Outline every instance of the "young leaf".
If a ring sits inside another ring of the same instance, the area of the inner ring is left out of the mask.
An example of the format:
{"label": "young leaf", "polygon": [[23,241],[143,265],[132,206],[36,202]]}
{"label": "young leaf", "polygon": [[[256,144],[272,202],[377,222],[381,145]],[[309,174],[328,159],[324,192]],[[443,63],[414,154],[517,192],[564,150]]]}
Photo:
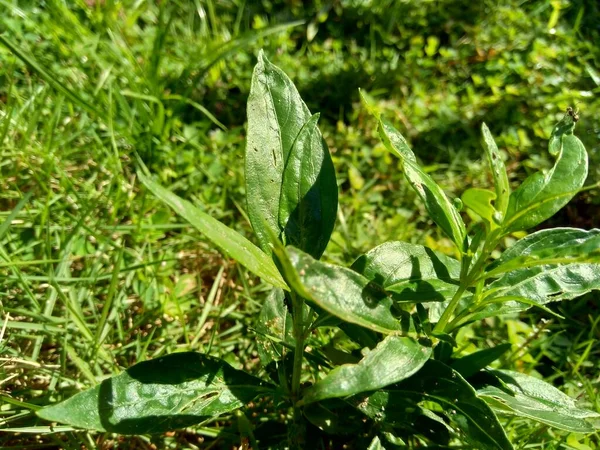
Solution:
{"label": "young leaf", "polygon": [[377,392],[366,398],[359,396],[352,400],[362,411],[371,408],[379,408],[374,412],[385,420],[394,417],[394,412],[400,409],[417,408],[424,406],[429,402],[437,403],[452,427],[461,431],[464,439],[478,449],[485,450],[512,450],[513,448],[495,414],[483,400],[479,399],[473,387],[456,372],[444,364],[434,360],[429,360],[419,372],[395,386],[388,389]]}
{"label": "young leaf", "polygon": [[227,255],[236,260],[249,270],[274,286],[287,290],[289,289],[272,260],[262,251],[243,236],[199,209],[189,202],[177,196],[154,181],[149,177],[138,171],[138,178],[151,192],[202,233]]}
{"label": "young leaf", "polygon": [[478,389],[478,395],[490,404],[497,413],[502,414],[528,418],[562,430],[579,433],[590,433],[594,431],[594,427],[586,419],[600,417],[599,413],[578,408],[574,400],[557,389],[544,381],[518,372],[503,370],[494,370],[489,372],[493,377],[486,386]]}
{"label": "young leaf", "polygon": [[451,365],[452,369],[460,373],[464,378],[468,378],[477,373],[499,358],[511,348],[511,343],[505,343],[494,347],[481,350],[465,356],[461,358],[454,360]]}
{"label": "young leaf", "polygon": [[368,329],[386,334],[398,334],[402,328],[400,322],[392,315],[393,302],[389,297],[374,286],[364,277],[349,269],[317,261],[309,255],[293,247],[288,247],[284,249],[279,246],[274,246],[274,250],[281,265],[284,276],[289,285],[299,295],[318,307],[347,322],[359,325]]}
{"label": "young leaf", "polygon": [[485,275],[486,278],[498,276],[503,273],[521,268],[555,263],[588,262],[600,262],[600,230],[594,229],[589,231],[572,228],[553,228],[539,231],[531,234],[520,240],[504,252],[499,259],[489,266]]}
{"label": "young leaf", "polygon": [[458,211],[442,190],[429,175],[424,172],[416,161],[416,157],[401,134],[385,119],[380,119],[378,128],[380,136],[385,146],[399,157],[401,161],[405,177],[412,187],[422,199],[431,218],[454,242],[460,250],[462,250],[466,234],[465,225]]}
{"label": "young leaf", "polygon": [[492,205],[492,201],[497,198],[497,194],[489,190],[476,188],[469,188],[462,194],[461,198],[465,206],[467,206],[483,219],[488,229],[495,225],[494,216],[495,210]]}
{"label": "young leaf", "polygon": [[44,420],[67,424],[81,428],[127,434],[159,433],[196,424],[208,419],[241,407],[259,395],[273,393],[273,387],[246,373],[235,369],[223,361],[196,352],[185,352],[172,354],[136,364],[120,374],[105,380],[95,387],[80,393],[56,405],[46,407],[36,412]]}
{"label": "young leaf", "polygon": [[305,251],[318,260],[325,250],[334,227],[337,211],[337,186],[333,164],[326,145],[317,126],[319,115],[315,115],[311,117],[298,134],[286,162],[282,182],[279,209],[279,224],[284,233],[287,245],[292,245]]}
{"label": "young leaf", "polygon": [[484,122],[481,127],[483,138],[484,148],[486,152],[494,180],[494,184],[496,195],[494,206],[495,206],[495,210],[499,212],[501,219],[505,217],[510,195],[510,188],[506,169],[495,142],[488,128]]}
{"label": "young leaf", "polygon": [[376,247],[360,257],[350,267],[386,292],[391,293],[394,300],[401,301],[421,302],[432,301],[443,301],[452,297],[458,288],[458,280],[460,273],[460,263],[456,260],[437,253],[426,247],[398,241],[390,241]]}
{"label": "young leaf", "polygon": [[531,228],[549,218],[569,202],[582,186],[587,176],[588,168],[588,155],[582,143],[573,133],[575,123],[572,116],[568,114],[554,128],[549,143],[549,153],[557,158],[554,167],[546,173],[538,172],[527,178],[511,195],[503,227],[504,233],[508,233]]}
{"label": "young leaf", "polygon": [[316,125],[318,116],[312,116],[292,82],[281,70],[269,62],[261,51],[254,71],[247,109],[248,119],[248,131],[245,164],[247,201],[249,217],[260,244],[265,252],[271,253],[269,230],[279,237],[283,231],[287,242],[298,245],[316,257],[320,257],[329,239],[335,219],[337,207],[337,188],[333,166],[329,152]]}
{"label": "young leaf", "polygon": [[429,342],[422,343],[408,337],[388,336],[356,364],[347,364],[337,367],[305,391],[303,401],[306,404],[330,398],[335,398],[351,396],[362,392],[376,390],[405,379],[417,372],[430,357],[432,350]]}

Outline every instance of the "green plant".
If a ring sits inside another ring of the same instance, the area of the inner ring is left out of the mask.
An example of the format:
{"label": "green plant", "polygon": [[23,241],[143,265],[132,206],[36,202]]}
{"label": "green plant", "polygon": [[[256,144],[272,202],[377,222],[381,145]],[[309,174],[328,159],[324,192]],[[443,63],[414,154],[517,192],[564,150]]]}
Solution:
{"label": "green plant", "polygon": [[[600,230],[548,229],[529,234],[492,261],[491,255],[505,235],[534,227],[555,214],[583,187],[588,168],[586,149],[573,133],[577,116],[571,109],[553,130],[548,150],[555,159],[554,167],[546,173],[535,173],[511,193],[503,161],[487,127],[482,125],[483,141],[494,179],[494,190],[467,189],[460,200],[451,201],[419,164],[403,136],[363,98],[376,119],[383,144],[399,157],[405,178],[421,198],[431,218],[456,245],[458,259],[438,254],[426,247],[397,241],[385,242],[360,257],[348,268],[319,261],[332,234],[337,210],[337,186],[332,160],[317,125],[318,114],[312,115],[288,77],[261,54],[254,72],[248,104],[248,131],[245,166],[248,213],[260,247],[152,180],[142,169],[137,173],[142,183],[228,255],[273,286],[264,303],[256,327],[261,360],[270,379],[254,377],[214,357],[194,352],[176,353],[140,363],[86,391],[36,412],[41,418],[82,428],[126,434],[156,433],[187,426],[242,408],[257,399],[289,413],[289,440],[296,447],[317,448],[311,440],[344,433],[372,448],[432,442],[443,446],[460,440],[483,449],[513,449],[498,416],[522,416],[569,432],[594,432],[590,419],[600,415],[577,407],[575,401],[545,382],[522,373],[488,368],[511,347],[505,344],[482,350],[461,358],[453,358],[454,337],[460,328],[474,321],[545,305],[553,301],[570,299],[600,287]],[[251,424],[243,414],[237,414],[240,431],[257,447]],[[480,219],[467,229],[459,210],[464,204]]]}

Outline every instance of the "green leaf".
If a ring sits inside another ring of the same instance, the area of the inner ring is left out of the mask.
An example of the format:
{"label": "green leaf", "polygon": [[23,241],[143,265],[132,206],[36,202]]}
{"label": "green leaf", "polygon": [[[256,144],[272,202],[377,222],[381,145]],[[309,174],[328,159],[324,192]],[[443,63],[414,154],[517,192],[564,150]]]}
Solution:
{"label": "green leaf", "polygon": [[378,414],[383,421],[393,419],[395,412],[404,410],[410,412],[407,408],[426,408],[431,406],[430,402],[436,403],[442,411],[434,410],[439,414],[443,414],[450,423],[451,428],[459,430],[464,440],[471,443],[476,448],[482,450],[507,450],[513,448],[495,414],[483,400],[479,399],[473,387],[456,372],[443,363],[430,359],[415,375],[388,389],[377,392],[365,398],[357,397],[351,399],[363,412],[371,408],[370,414]]}
{"label": "green leaf", "polygon": [[495,210],[499,212],[501,216],[500,218],[503,219],[506,213],[510,196],[510,188],[506,169],[495,142],[488,128],[484,122],[481,127],[483,138],[484,148],[486,152],[494,180],[494,185],[496,194],[495,203]]}
{"label": "green leaf", "polygon": [[287,245],[292,245],[310,254],[317,259],[321,257],[328,243],[335,223],[337,211],[337,185],[333,163],[325,142],[317,126],[319,115],[315,114],[308,121],[299,132],[293,145],[285,165],[281,189],[281,195],[279,207],[279,224],[284,233]]}
{"label": "green leaf", "polygon": [[400,158],[406,179],[421,198],[431,218],[450,238],[456,244],[458,248],[462,250],[466,234],[465,225],[458,211],[442,190],[429,175],[424,172],[417,162],[414,154],[401,134],[385,119],[380,119],[378,128],[380,136],[385,146]]}
{"label": "green leaf", "polygon": [[554,167],[546,173],[537,172],[529,177],[511,194],[506,216],[503,225],[504,233],[508,233],[531,228],[549,218],[569,202],[583,185],[588,173],[588,155],[582,143],[573,133],[575,123],[568,113],[555,127],[549,142],[549,153],[557,158]]}
{"label": "green leaf", "polygon": [[[388,404],[382,404],[380,414],[388,414],[387,410],[394,410],[397,401],[400,405],[410,402],[415,407],[428,407],[430,402],[437,403],[452,428],[460,431],[464,440],[474,445],[476,449],[485,450],[512,450],[512,446],[495,414],[485,402],[477,397],[477,393],[469,383],[455,371],[439,361],[429,360],[419,372],[395,386],[382,392],[386,392],[388,397]],[[363,403],[370,403],[370,399],[364,399]]]}
{"label": "green leaf", "polygon": [[294,348],[295,344],[295,340],[293,336],[293,328],[292,317],[285,303],[285,295],[283,290],[279,289],[273,289],[267,297],[260,311],[255,327],[257,334],[257,350],[262,363],[265,367],[270,363],[274,361],[280,361],[283,356],[283,347]]}
{"label": "green leaf", "polygon": [[366,277],[371,283],[376,285],[386,292],[392,293],[392,298],[397,301],[423,302],[428,301],[443,301],[452,297],[458,288],[458,280],[460,273],[460,263],[456,260],[435,252],[426,247],[398,241],[390,241],[375,247],[365,254],[360,256],[352,265],[352,269]]}
{"label": "green leaf", "polygon": [[393,300],[371,283],[366,278],[352,270],[338,266],[317,261],[309,255],[293,247],[287,247],[284,252],[278,245],[273,247],[281,265],[284,276],[291,288],[308,301],[346,322],[353,323],[372,330],[387,334],[398,334],[402,329],[401,324],[393,315]]}
{"label": "green leaf", "polygon": [[385,450],[385,449],[381,443],[381,442],[378,436],[375,436],[369,445],[367,449],[368,450]]}
{"label": "green leaf", "polygon": [[362,431],[369,432],[370,424],[364,422],[364,416],[355,408],[343,400],[337,399],[331,399],[321,402],[317,402],[307,405],[302,408],[305,417],[315,426],[329,434],[338,435],[357,435]]}
{"label": "green leaf", "polygon": [[451,430],[445,423],[442,418],[433,412],[420,406],[410,397],[406,398],[394,391],[386,390],[380,390],[374,393],[355,396],[347,400],[351,404],[368,417],[384,428],[390,428],[403,430],[410,435],[421,435],[438,444],[448,444]]}
{"label": "green leaf", "polygon": [[451,368],[460,373],[464,378],[468,378],[477,373],[499,358],[511,348],[511,343],[505,343],[491,348],[480,350],[453,361],[451,365]]}
{"label": "green leaf", "polygon": [[[571,299],[582,295],[592,290],[600,289],[600,264],[580,263],[544,265],[520,269],[505,273],[502,277],[490,284],[487,289],[482,304],[491,303],[482,308],[481,312],[477,313],[477,319],[494,315],[498,315],[522,311],[534,305],[542,306],[550,302]],[[531,301],[528,302],[519,301],[520,297]],[[498,302],[504,298],[508,301]]]}
{"label": "green leaf", "polygon": [[472,210],[484,220],[488,228],[491,228],[494,224],[494,216],[495,210],[492,205],[492,201],[497,198],[497,194],[489,190],[476,188],[469,188],[462,194],[461,198],[464,204]]}
{"label": "green leaf", "polygon": [[403,380],[417,372],[430,357],[432,351],[430,342],[422,343],[408,337],[388,336],[356,364],[345,364],[334,369],[304,392],[303,402],[307,404],[325,399],[351,396],[362,392],[376,390]]}
{"label": "green leaf", "polygon": [[553,427],[571,432],[590,433],[594,431],[594,427],[586,419],[600,417],[598,413],[584,409],[578,408],[575,401],[554,387],[544,381],[518,372],[503,370],[493,370],[489,372],[493,377],[486,386],[478,389],[479,396],[489,403],[492,408],[499,414],[529,418]]}
{"label": "green leaf", "polygon": [[140,180],[151,192],[202,233],[227,255],[236,260],[249,270],[274,286],[287,290],[289,289],[272,260],[262,251],[243,236],[199,209],[192,204],[166,189],[141,172],[141,170],[137,173]]}
{"label": "green leaf", "polygon": [[334,224],[337,207],[337,188],[333,166],[328,150],[317,127],[318,116],[312,116],[292,82],[283,71],[269,62],[261,50],[254,71],[247,109],[248,119],[248,131],[245,163],[247,200],[249,217],[260,244],[265,252],[271,253],[269,231],[280,237],[282,231],[288,243],[297,245],[317,257],[321,255],[329,239]]}
{"label": "green leaf", "polygon": [[555,228],[535,232],[520,240],[511,247],[502,253],[501,257],[488,267],[485,278],[494,277],[506,272],[522,268],[555,263],[590,262],[600,262],[600,230],[594,229],[589,231],[573,228]]}
{"label": "green leaf", "polygon": [[82,428],[126,434],[159,433],[196,424],[210,418],[238,409],[259,395],[272,393],[274,387],[244,372],[235,369],[223,361],[200,353],[186,352],[173,354],[136,364],[120,374],[105,380],[95,387],[80,393],[60,403],[37,411],[37,415],[43,419]]}

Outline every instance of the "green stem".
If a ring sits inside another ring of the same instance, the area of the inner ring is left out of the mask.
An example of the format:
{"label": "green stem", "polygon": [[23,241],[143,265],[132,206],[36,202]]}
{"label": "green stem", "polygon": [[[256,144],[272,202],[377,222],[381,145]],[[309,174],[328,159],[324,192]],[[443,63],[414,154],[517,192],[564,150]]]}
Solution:
{"label": "green stem", "polygon": [[305,337],[304,332],[303,315],[304,299],[296,295],[296,293],[291,292],[293,312],[293,330],[295,341],[295,345],[292,377],[291,390],[291,395],[294,406],[294,418],[298,420],[301,415],[299,408],[297,405],[300,393],[300,386],[302,366],[303,361],[304,343]]}
{"label": "green stem", "polygon": [[453,314],[463,294],[467,288],[467,284],[461,284],[461,285],[454,295],[448,306],[444,311],[442,315],[433,330],[433,334],[440,334],[444,332],[446,326]]}
{"label": "green stem", "polygon": [[447,325],[455,311],[463,294],[479,277],[481,272],[485,265],[490,254],[497,245],[499,241],[499,231],[486,239],[482,252],[469,272],[468,266],[464,265],[461,269],[461,275],[460,277],[461,283],[459,288],[451,300],[448,306],[443,313],[433,330],[434,335],[444,333]]}

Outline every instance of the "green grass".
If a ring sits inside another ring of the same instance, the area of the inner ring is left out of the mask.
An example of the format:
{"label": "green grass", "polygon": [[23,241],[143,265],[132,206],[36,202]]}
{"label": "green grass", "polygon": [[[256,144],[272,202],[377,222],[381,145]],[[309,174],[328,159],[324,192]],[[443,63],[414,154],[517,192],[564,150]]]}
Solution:
{"label": "green grass", "polygon": [[[36,408],[64,399],[136,362],[177,351],[192,350],[210,353],[261,376],[252,328],[268,287],[223,256],[142,187],[134,174],[138,155],[163,184],[249,237],[243,190],[244,104],[257,49],[263,47],[294,78],[312,109],[324,111],[324,133],[333,154],[341,190],[339,218],[325,258],[346,263],[379,242],[398,238],[449,252],[450,244],[425,218],[424,211],[401,178],[395,162],[377,142],[372,121],[360,107],[355,87],[363,86],[381,100],[381,107],[406,128],[417,152],[443,187],[457,197],[466,186],[489,186],[475,132],[481,119],[491,124],[510,160],[513,180],[547,163],[541,146],[559,110],[577,101],[582,102],[582,138],[596,159],[600,82],[589,71],[600,57],[585,15],[576,30],[579,7],[593,8],[594,2],[572,2],[560,13],[555,40],[542,32],[552,19],[552,2],[537,1],[519,8],[511,1],[491,11],[500,24],[493,28],[485,10],[475,11],[484,23],[473,23],[458,15],[449,30],[443,29],[454,12],[428,4],[421,10],[413,9],[404,23],[394,25],[386,14],[386,2],[377,2],[361,22],[355,16],[360,9],[316,3],[314,11],[245,1],[105,2],[44,3],[0,0],[0,209],[0,448],[151,448],[230,448],[241,443],[237,417],[222,417],[170,435],[123,438],[48,426],[33,415]],[[463,353],[509,340],[514,350],[499,362],[505,368],[536,372],[591,409],[600,410],[598,294],[553,307],[564,319],[541,313],[484,321],[461,332],[459,343]],[[511,439],[522,449],[598,448],[600,436],[570,436],[514,418],[508,426]],[[428,33],[440,36],[441,51],[430,56],[418,30],[419,23],[429,24]],[[285,411],[255,409],[245,413],[286,422]],[[258,420],[255,435],[263,439],[286,431],[268,428]],[[319,32],[309,44],[301,21],[318,24]],[[589,191],[579,204],[595,213],[596,191]],[[568,211],[558,219],[578,227],[580,219]],[[503,24],[508,23],[514,40],[502,36]],[[399,54],[403,59],[402,71],[394,69]],[[543,65],[536,73],[528,58]],[[501,56],[487,59],[490,47]]]}

